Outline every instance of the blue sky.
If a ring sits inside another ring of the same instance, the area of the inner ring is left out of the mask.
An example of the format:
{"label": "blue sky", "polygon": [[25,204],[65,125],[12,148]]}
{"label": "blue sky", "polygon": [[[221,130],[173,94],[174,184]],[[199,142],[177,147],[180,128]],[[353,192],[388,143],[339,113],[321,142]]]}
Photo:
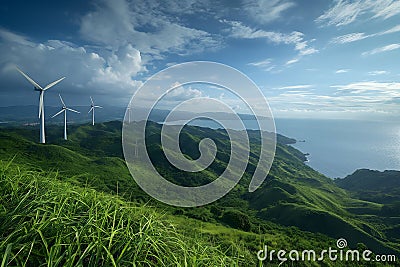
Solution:
{"label": "blue sky", "polygon": [[[400,113],[400,0],[369,0],[357,1],[341,0],[319,1],[270,0],[200,1],[187,0],[175,1],[138,1],[116,0],[72,1],[8,1],[2,1],[0,12],[0,106],[37,104],[37,94],[13,67],[17,65],[41,84],[46,84],[62,76],[68,77],[46,93],[46,104],[58,105],[58,93],[62,93],[67,102],[79,105],[87,104],[89,95],[95,96],[96,102],[106,105],[126,105],[134,91],[149,77],[158,71],[173,64],[195,60],[215,61],[235,67],[253,79],[267,97],[273,112],[276,117],[333,118],[396,118]],[[188,98],[196,96],[221,97],[221,91],[194,87],[182,91],[176,99]]]}

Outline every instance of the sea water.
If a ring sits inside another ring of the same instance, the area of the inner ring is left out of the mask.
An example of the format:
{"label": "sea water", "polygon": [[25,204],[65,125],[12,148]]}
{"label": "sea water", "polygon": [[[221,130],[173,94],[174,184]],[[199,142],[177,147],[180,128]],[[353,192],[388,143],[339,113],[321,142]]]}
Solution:
{"label": "sea water", "polygon": [[380,170],[391,169],[400,170],[400,123],[391,121],[372,121],[350,120],[326,120],[304,119],[275,119],[277,132],[306,142],[298,142],[294,146],[305,153],[311,153],[308,157],[310,166],[322,173],[332,178],[345,176],[352,173],[357,169],[364,168]]}
{"label": "sea water", "polygon": [[[307,164],[316,170],[331,178],[344,177],[349,174],[353,173],[356,169],[365,168],[377,170],[384,170],[389,169],[400,170],[400,123],[392,121],[377,121],[318,119],[278,119],[275,119],[277,133],[306,142],[298,142],[292,145],[304,153],[309,153]],[[216,124],[211,121],[205,120],[195,120],[191,124],[205,127],[218,128]],[[257,125],[256,121],[247,120],[245,123],[247,129],[257,129]]]}

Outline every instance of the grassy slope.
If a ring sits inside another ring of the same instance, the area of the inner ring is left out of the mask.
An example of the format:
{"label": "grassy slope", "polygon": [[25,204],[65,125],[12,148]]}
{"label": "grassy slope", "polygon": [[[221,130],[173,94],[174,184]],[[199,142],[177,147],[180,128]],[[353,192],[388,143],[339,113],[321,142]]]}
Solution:
{"label": "grassy slope", "polygon": [[242,262],[236,249],[231,250],[233,254],[226,253],[221,247],[205,237],[199,238],[188,236],[178,232],[173,224],[164,216],[152,208],[127,202],[118,197],[98,192],[92,189],[84,189],[65,182],[58,181],[54,174],[46,176],[36,172],[20,170],[17,166],[0,162],[0,173],[1,208],[0,217],[0,252],[3,256],[2,264],[36,266],[44,265],[51,266],[74,266],[78,265],[91,266],[125,266],[134,263],[141,266],[224,266],[232,264],[238,264]]}
{"label": "grassy slope", "polygon": [[[2,266],[140,266],[257,266],[255,254],[264,244],[275,250],[288,247],[299,250],[312,248],[319,249],[335,246],[335,242],[322,235],[302,232],[294,228],[286,228],[272,227],[268,233],[259,234],[232,229],[216,223],[208,223],[182,216],[171,215],[157,208],[128,201],[118,196],[99,192],[90,188],[84,188],[59,180],[57,173],[51,173],[26,170],[11,162],[0,161],[0,255],[2,255]],[[319,262],[325,266],[341,266],[341,263]],[[297,266],[313,266],[312,262],[297,263]],[[352,263],[344,266],[363,266]],[[275,259],[276,266],[280,263]]]}
{"label": "grassy slope", "polygon": [[352,174],[342,179],[336,179],[335,182],[338,186],[351,192],[358,198],[364,199],[370,201],[387,204],[391,203],[400,202],[400,171],[388,170],[383,172],[365,169],[361,169],[356,171]]}
{"label": "grassy slope", "polygon": [[[169,214],[182,214],[174,217],[175,222],[190,217],[210,222],[206,227],[202,223],[199,231],[222,237],[223,242],[232,244],[232,235],[221,234],[231,232],[232,228],[226,228],[220,224],[242,229],[247,225],[228,221],[231,210],[239,210],[249,222],[250,227],[246,233],[239,231],[235,238],[240,240],[247,236],[253,242],[245,242],[243,246],[254,251],[260,246],[254,241],[263,238],[274,240],[267,232],[280,233],[271,244],[280,247],[283,242],[293,249],[293,239],[304,240],[300,238],[304,232],[283,228],[278,225],[296,226],[307,231],[324,233],[334,238],[345,236],[353,247],[358,243],[364,243],[373,250],[390,251],[398,249],[376,225],[376,212],[382,205],[350,198],[346,192],[339,188],[330,180],[305,165],[302,161],[302,154],[287,145],[279,144],[277,150],[277,156],[267,182],[253,194],[245,193],[249,180],[249,176],[244,177],[239,186],[224,198],[212,205],[195,209],[171,209],[153,202],[154,206],[159,206]],[[16,129],[13,133],[1,132],[0,159],[8,159],[13,155],[17,155],[13,162],[31,169],[59,171],[58,179],[79,186],[88,186],[107,193],[117,193],[126,200],[148,202],[149,198],[134,184],[121,158],[120,135],[120,125],[117,121],[93,126],[75,126],[70,129],[70,141],[64,142],[57,137],[61,135],[60,127],[50,127],[48,141],[56,145],[38,145],[32,139],[32,129]],[[227,145],[222,133],[190,126],[187,130],[187,138],[195,143],[204,136],[216,138],[222,148]],[[323,240],[318,247],[322,247],[332,241],[328,238],[315,235],[310,235],[309,240]],[[255,150],[248,166],[249,173],[254,170],[258,146],[254,146]],[[219,163],[224,166],[223,158],[229,151],[223,149],[223,153],[218,155]],[[300,247],[309,248],[308,242],[297,242]],[[218,169],[214,166],[213,173],[218,174]],[[157,130],[157,125],[153,125],[155,133]],[[355,214],[353,210],[363,211]],[[197,220],[192,224],[200,224]]]}
{"label": "grassy slope", "polygon": [[[381,172],[367,169],[360,169],[343,179],[336,179],[335,183],[340,187],[348,190],[353,197],[382,204],[380,209],[376,210],[375,214],[380,215],[373,217],[367,217],[364,219],[371,221],[380,226],[380,230],[387,236],[391,236],[391,241],[398,244],[400,241],[400,221],[399,217],[400,213],[400,172],[391,170]],[[353,212],[358,213],[362,212],[362,209],[354,209]]]}

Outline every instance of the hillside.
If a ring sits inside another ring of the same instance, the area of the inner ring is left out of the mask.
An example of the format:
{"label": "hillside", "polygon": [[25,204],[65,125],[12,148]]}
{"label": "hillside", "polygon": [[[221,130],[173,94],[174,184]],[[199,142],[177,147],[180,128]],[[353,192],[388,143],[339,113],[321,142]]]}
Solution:
{"label": "hillside", "polygon": [[[164,213],[167,219],[178,226],[183,232],[187,231],[204,242],[215,240],[224,245],[224,249],[236,247],[237,253],[245,255],[241,260],[251,266],[256,261],[255,254],[265,242],[276,249],[284,248],[323,249],[334,245],[336,238],[345,237],[352,248],[365,246],[377,253],[389,253],[400,254],[399,235],[394,234],[400,225],[400,214],[385,214],[383,204],[363,200],[338,187],[335,182],[315,171],[304,164],[304,155],[289,145],[293,140],[283,137],[278,137],[276,157],[269,176],[262,186],[252,194],[247,191],[248,183],[257,163],[259,147],[259,139],[256,131],[249,132],[252,149],[247,171],[237,187],[226,196],[215,203],[199,208],[175,208],[164,205],[151,199],[135,184],[128,171],[122,158],[121,137],[121,122],[100,123],[94,127],[87,125],[74,125],[69,128],[69,141],[61,140],[62,128],[57,126],[47,127],[48,144],[42,145],[36,143],[37,129],[32,127],[2,128],[0,132],[0,160],[6,163],[12,160],[11,164],[29,172],[33,171],[35,176],[61,184],[61,188],[70,187],[116,198],[130,206],[141,207],[145,206],[157,213]],[[190,157],[195,158],[198,153],[197,146],[201,139],[208,137],[214,140],[218,148],[217,158],[206,172],[185,174],[171,167],[163,156],[159,143],[160,125],[149,122],[147,137],[152,141],[148,148],[158,170],[175,183],[190,186],[207,183],[219,174],[225,167],[230,154],[229,143],[225,131],[198,127],[185,127],[181,135],[185,140],[182,150]],[[5,250],[7,242],[3,233],[1,241]],[[212,247],[217,247],[212,243],[207,243]]]}
{"label": "hillside", "polygon": [[36,172],[22,171],[11,164],[1,162],[0,167],[1,198],[0,229],[0,250],[3,256],[2,265],[39,266],[44,264],[52,266],[125,266],[133,262],[139,265],[156,266],[164,265],[169,266],[173,265],[208,266],[238,264],[242,261],[237,254],[226,255],[220,246],[204,238],[200,239],[177,232],[174,225],[163,215],[151,208],[127,202],[118,197],[100,193],[92,189],[84,189],[65,182],[58,181],[56,175],[44,175]]}
{"label": "hillside", "polygon": [[335,182],[338,186],[351,192],[360,199],[364,199],[370,201],[386,204],[396,202],[400,202],[400,171],[388,170],[382,172],[373,170],[363,169],[359,169],[352,174],[342,179],[336,179]]}

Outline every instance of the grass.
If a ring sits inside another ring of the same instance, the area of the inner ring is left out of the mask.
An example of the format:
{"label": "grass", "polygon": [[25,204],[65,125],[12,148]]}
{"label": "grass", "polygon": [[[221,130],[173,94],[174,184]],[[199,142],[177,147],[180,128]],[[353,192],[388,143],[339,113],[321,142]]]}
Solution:
{"label": "grass", "polygon": [[[153,200],[136,185],[127,169],[121,153],[121,123],[109,122],[92,126],[76,125],[69,128],[69,141],[61,140],[62,126],[48,126],[48,145],[37,144],[35,139],[37,130],[23,127],[0,131],[0,160],[7,161],[17,155],[5,173],[1,184],[0,223],[7,225],[0,226],[1,244],[0,253],[7,256],[4,265],[12,259],[10,265],[23,265],[27,257],[35,261],[28,260],[27,265],[51,265],[48,259],[55,259],[46,253],[61,239],[60,243],[53,249],[58,257],[68,249],[75,260],[73,264],[88,265],[77,260],[95,257],[98,265],[132,265],[132,257],[141,265],[155,265],[191,266],[202,265],[219,266],[229,264],[254,267],[257,263],[255,253],[265,244],[274,249],[290,248],[301,249],[335,247],[335,238],[346,237],[352,249],[362,243],[375,252],[394,251],[397,255],[400,250],[398,243],[400,219],[397,206],[388,206],[354,198],[332,181],[304,164],[301,152],[283,143],[278,143],[276,156],[270,174],[260,189],[250,194],[247,188],[256,165],[259,146],[256,135],[253,140],[247,172],[236,187],[227,195],[213,204],[195,208],[173,208]],[[155,148],[153,154],[157,169],[174,183],[202,184],[217,177],[229,158],[229,141],[223,132],[197,127],[189,127],[184,130],[185,143],[183,149],[189,157],[196,158],[197,142],[205,137],[213,137],[218,147],[217,160],[205,171],[190,175],[172,169],[159,155],[160,149],[157,142],[160,128],[158,124],[149,124],[149,139],[154,138],[151,143]],[[41,231],[47,244],[47,249],[41,235],[34,229],[50,219]],[[138,236],[142,225],[154,225],[146,230],[149,235]],[[167,255],[165,260],[160,256],[162,252]],[[129,243],[129,248],[124,249],[124,245]],[[97,239],[93,239],[97,231]]]}
{"label": "grass", "polygon": [[239,264],[239,259],[221,250],[217,244],[213,244],[209,241],[181,234],[164,216],[151,208],[124,201],[118,197],[98,192],[94,190],[80,188],[57,180],[54,173],[46,176],[36,172],[22,170],[12,164],[1,162],[0,167],[1,212],[0,217],[0,252],[3,256],[2,266],[154,266],[234,266]]}

